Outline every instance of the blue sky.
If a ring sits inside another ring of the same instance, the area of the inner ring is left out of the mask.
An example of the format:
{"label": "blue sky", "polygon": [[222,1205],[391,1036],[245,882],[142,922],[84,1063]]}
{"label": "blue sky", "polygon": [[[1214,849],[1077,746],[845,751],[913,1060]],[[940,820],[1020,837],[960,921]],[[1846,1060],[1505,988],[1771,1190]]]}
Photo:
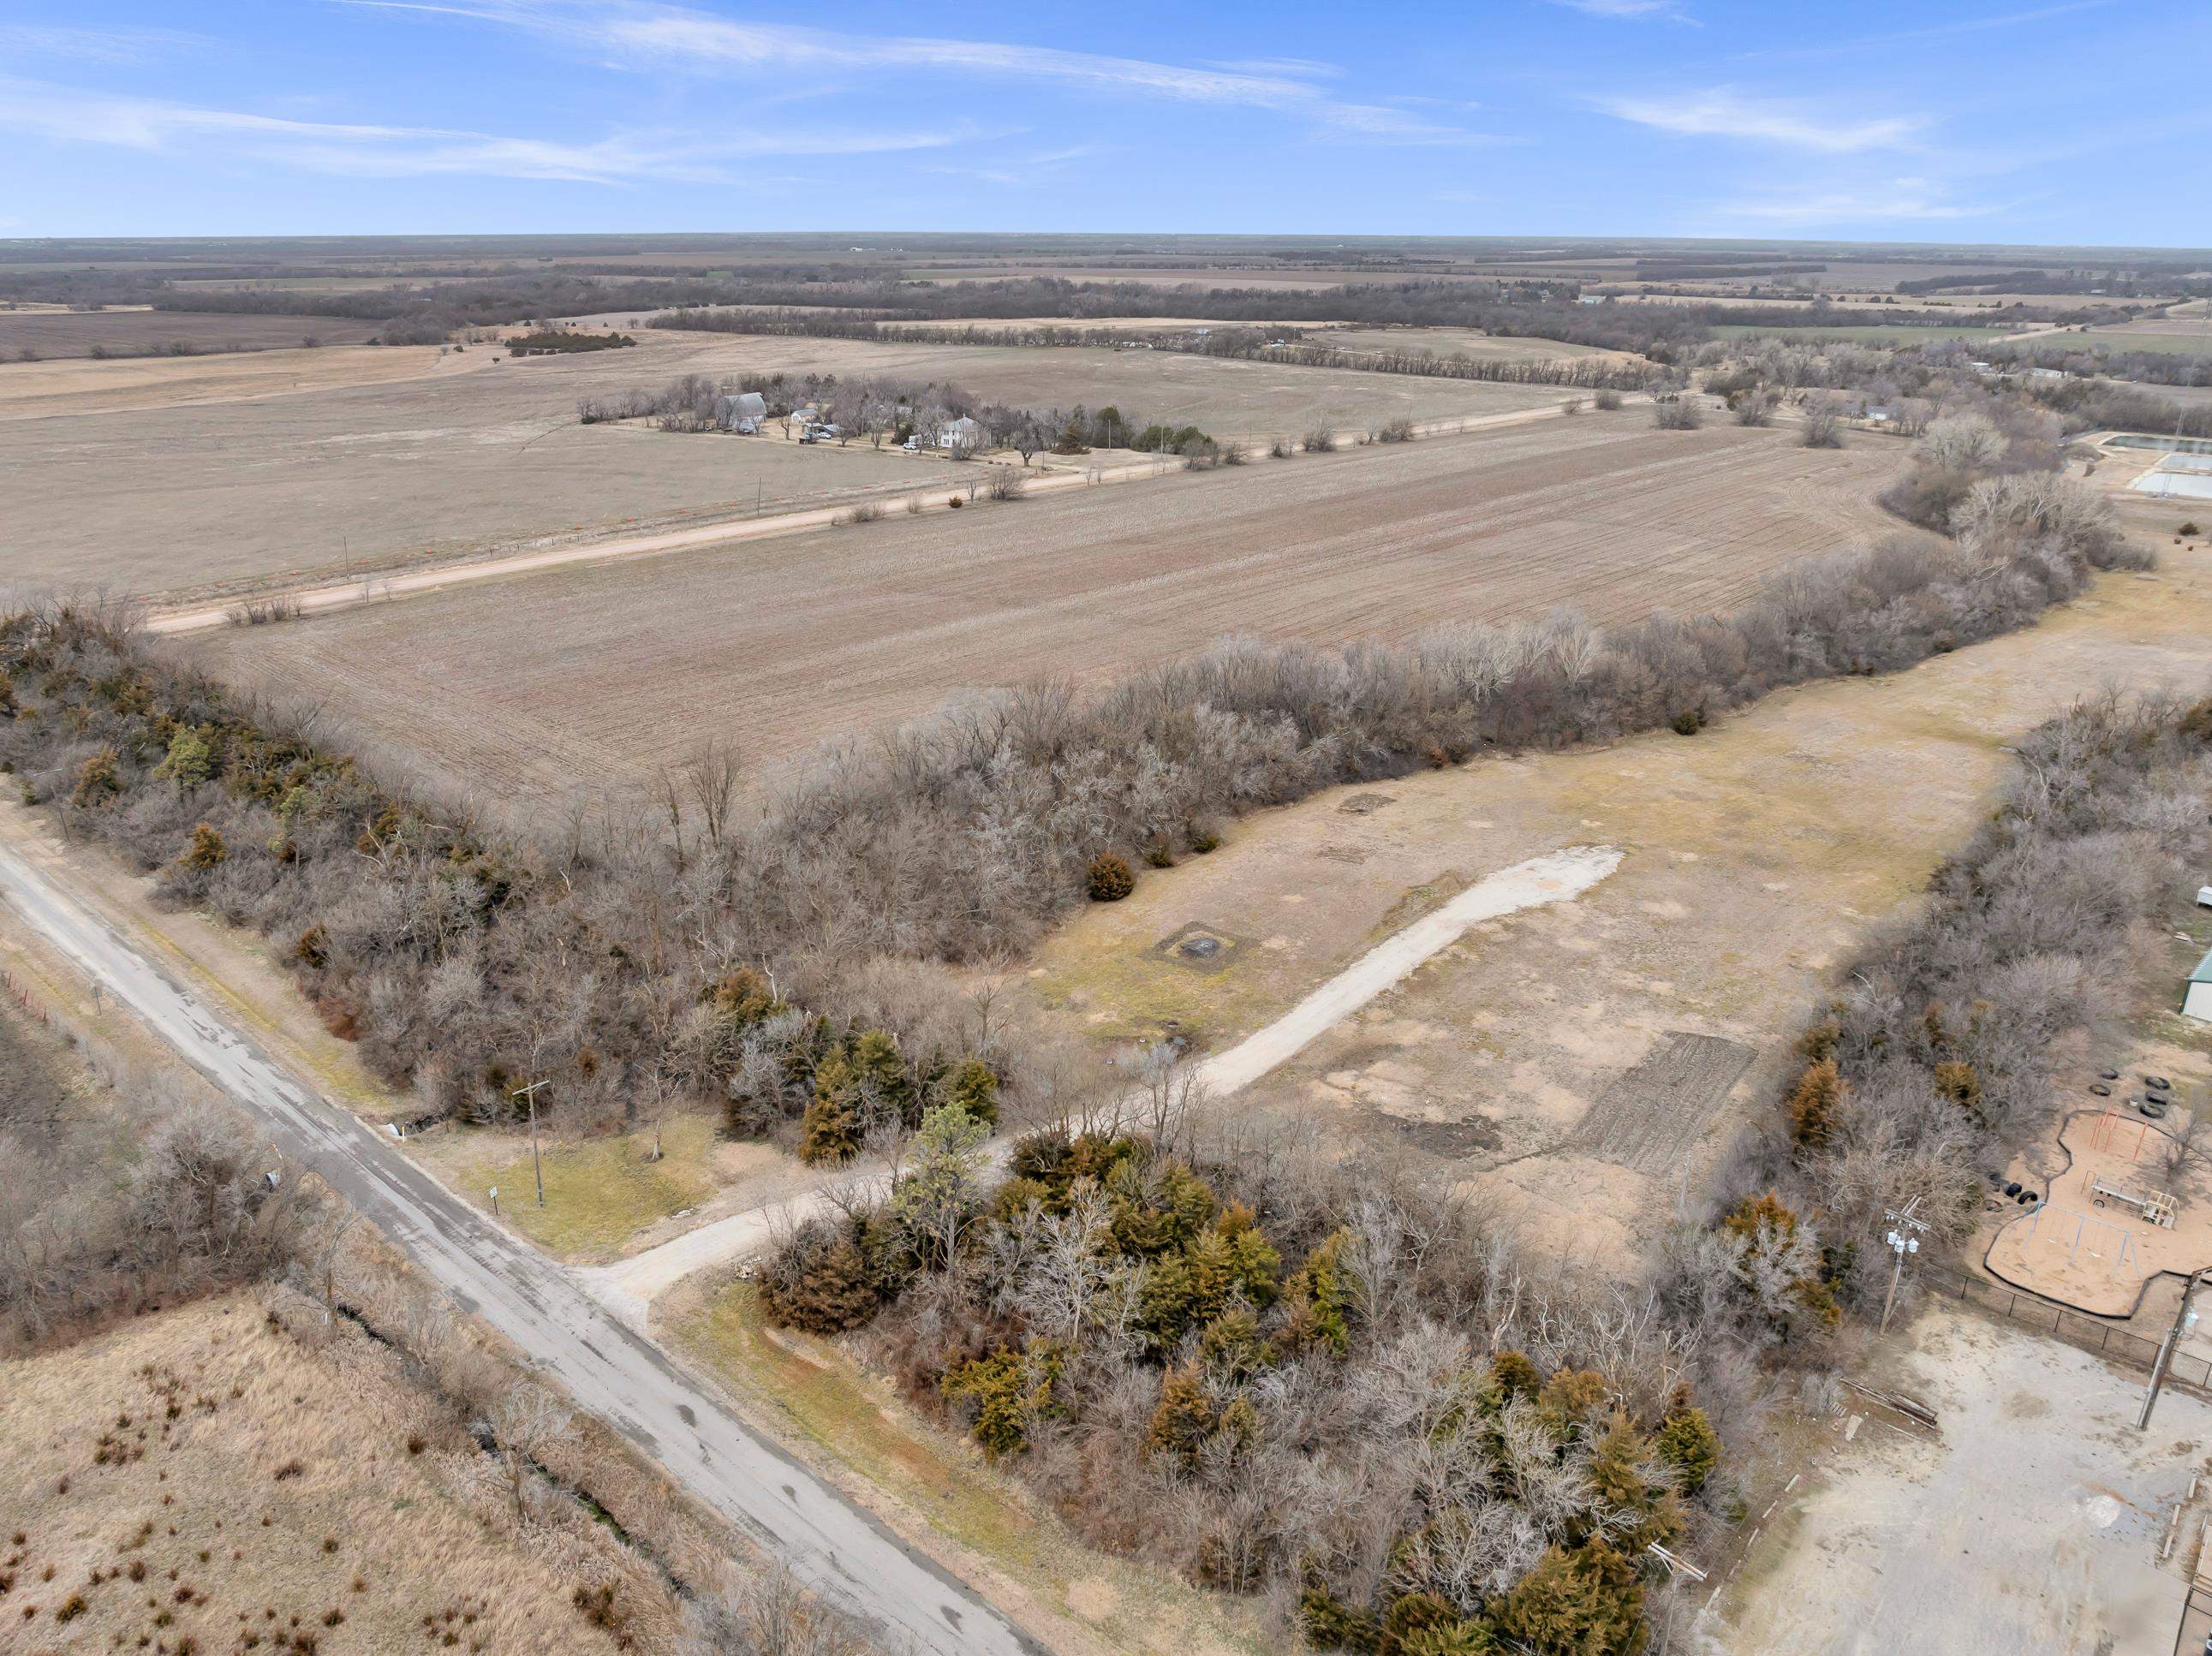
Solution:
{"label": "blue sky", "polygon": [[723,0],[246,0],[168,5],[0,1],[0,236],[798,229],[906,229],[1778,237],[2160,246],[2212,242],[2211,6],[2099,0],[2048,5],[1719,3],[1719,0],[1492,0],[1462,5],[1169,4],[755,7]]}

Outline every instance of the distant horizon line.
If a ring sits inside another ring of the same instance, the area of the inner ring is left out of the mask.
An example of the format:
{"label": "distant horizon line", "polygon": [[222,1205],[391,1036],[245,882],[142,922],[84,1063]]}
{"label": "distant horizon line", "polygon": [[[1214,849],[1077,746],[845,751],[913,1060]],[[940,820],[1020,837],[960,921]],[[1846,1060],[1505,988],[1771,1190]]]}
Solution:
{"label": "distant horizon line", "polygon": [[2212,246],[2139,243],[1914,240],[1889,238],[1785,238],[1644,234],[1628,231],[1595,234],[1273,231],[1216,232],[1125,229],[1087,230],[964,230],[842,227],[725,229],[425,231],[400,230],[210,232],[184,234],[89,234],[0,236],[0,248],[256,243],[434,242],[703,240],[738,242],[749,240],[874,238],[1006,241],[1126,240],[1201,244],[1286,242],[1330,245],[1484,244],[1563,247],[1583,246],[1665,246],[1774,249],[1881,249],[2057,253],[2203,255],[2212,260]]}

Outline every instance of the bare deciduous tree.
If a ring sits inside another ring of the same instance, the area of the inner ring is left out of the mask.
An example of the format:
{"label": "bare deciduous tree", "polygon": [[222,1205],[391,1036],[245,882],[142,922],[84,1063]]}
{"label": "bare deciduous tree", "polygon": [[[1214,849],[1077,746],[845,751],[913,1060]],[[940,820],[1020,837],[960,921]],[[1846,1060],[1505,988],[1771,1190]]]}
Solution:
{"label": "bare deciduous tree", "polygon": [[544,1455],[573,1436],[574,1427],[573,1413],[565,1402],[542,1386],[527,1380],[516,1380],[493,1402],[483,1425],[495,1445],[512,1503],[514,1521],[520,1526],[526,1521],[529,1479]]}

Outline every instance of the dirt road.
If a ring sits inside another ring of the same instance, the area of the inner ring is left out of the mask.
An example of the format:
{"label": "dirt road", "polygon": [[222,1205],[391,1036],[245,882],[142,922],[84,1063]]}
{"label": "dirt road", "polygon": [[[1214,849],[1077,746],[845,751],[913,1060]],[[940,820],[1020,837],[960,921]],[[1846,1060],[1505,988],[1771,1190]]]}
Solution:
{"label": "dirt road", "polygon": [[[1439,907],[1374,947],[1265,1027],[1198,1066],[1194,1080],[1214,1100],[1231,1095],[1286,1062],[1461,940],[1475,926],[1527,911],[1573,901],[1618,869],[1622,853],[1607,846],[1575,846],[1529,858],[1480,878]],[[577,1277],[634,1327],[645,1328],[653,1298],[698,1271],[757,1253],[796,1222],[828,1211],[838,1198],[874,1182],[872,1175],[717,1220],[611,1265],[582,1269]],[[1011,1148],[1003,1140],[996,1149],[1001,1156]]]}
{"label": "dirt road", "polygon": [[887,1645],[955,1656],[1007,1656],[1042,1648],[954,1578],[851,1505],[776,1447],[749,1429],[649,1341],[606,1310],[566,1271],[469,1208],[368,1128],[294,1080],[197,998],[162,975],[128,942],[13,851],[0,851],[0,899],[263,1125],[290,1168],[316,1171],[472,1313],[481,1316],[568,1390],[577,1404],[603,1417],[829,1599],[872,1627]]}

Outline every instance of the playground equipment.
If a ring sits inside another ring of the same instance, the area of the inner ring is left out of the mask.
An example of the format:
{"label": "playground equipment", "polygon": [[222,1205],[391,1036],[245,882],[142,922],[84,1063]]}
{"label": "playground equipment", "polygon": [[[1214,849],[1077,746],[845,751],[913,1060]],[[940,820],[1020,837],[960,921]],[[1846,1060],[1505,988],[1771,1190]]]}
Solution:
{"label": "playground equipment", "polygon": [[2124,1154],[2132,1161],[2139,1157],[2148,1131],[2148,1123],[2107,1108],[2100,1113],[2092,1130],[2089,1143],[2090,1149],[2118,1156]]}
{"label": "playground equipment", "polygon": [[[2066,1247],[2069,1266],[2076,1263],[2086,1240],[2091,1258],[2105,1261],[2107,1271],[2116,1271],[2134,1262],[2136,1254],[2133,1230],[2081,1212],[2055,1207],[2047,1202],[2039,1204],[2030,1216],[2025,1238],[2035,1240],[2047,1216],[2051,1222],[2049,1234],[2042,1238],[2049,1246]],[[2074,1228],[2069,1234],[2064,1226],[2070,1220]]]}
{"label": "playground equipment", "polygon": [[2092,1180],[2091,1190],[2092,1200],[2100,1206],[2108,1200],[2136,1209],[2148,1222],[2170,1229],[2175,1223],[2178,1204],[2172,1192],[2154,1192],[2146,1193],[2135,1192],[2097,1176]]}

